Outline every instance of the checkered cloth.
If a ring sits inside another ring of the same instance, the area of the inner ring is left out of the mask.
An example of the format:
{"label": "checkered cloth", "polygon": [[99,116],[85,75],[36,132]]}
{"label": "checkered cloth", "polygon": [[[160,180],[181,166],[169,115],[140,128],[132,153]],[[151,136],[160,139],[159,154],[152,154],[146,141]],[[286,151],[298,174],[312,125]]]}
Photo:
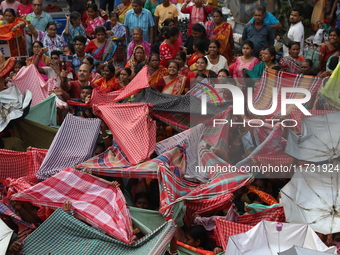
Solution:
{"label": "checkered cloth", "polygon": [[[253,105],[255,109],[266,110],[271,108],[273,99],[273,95],[272,90],[274,87],[278,89],[277,103],[277,107],[275,111],[271,114],[266,116],[261,116],[265,119],[269,119],[275,115],[281,113],[281,88],[304,88],[310,91],[312,95],[322,86],[323,80],[317,77],[300,75],[291,73],[283,72],[279,72],[272,69],[266,69],[263,73],[262,77],[260,81],[253,94]],[[306,97],[301,93],[287,93],[286,96],[287,99],[298,99]],[[295,106],[295,105],[288,105],[287,108],[287,116]]]}
{"label": "checkered cloth", "polygon": [[11,83],[17,86],[21,92],[21,93],[25,93],[26,89],[30,90],[32,93],[32,97],[33,95],[31,106],[33,106],[39,103],[48,97],[48,87],[44,80],[42,78],[36,67],[34,65],[30,65],[26,67],[22,67]]}
{"label": "checkered cloth", "polygon": [[112,92],[106,93],[101,93],[100,90],[96,89],[95,88],[92,92],[91,99],[91,105],[101,103],[114,101],[117,96],[121,94],[122,90],[117,90]]}
{"label": "checkered cloth", "polygon": [[102,104],[93,105],[94,112],[104,120],[112,133],[115,140],[126,155],[130,163],[134,165],[146,160],[150,158],[150,155],[154,152],[156,141],[156,122],[151,119],[149,115],[149,110],[150,104],[142,103],[126,103],[122,104],[110,103]]}
{"label": "checkered cloth", "polygon": [[185,172],[186,168],[187,161],[184,153],[183,152],[183,148],[177,146],[165,152],[157,157],[150,160],[137,165],[132,165],[127,159],[125,155],[117,145],[114,145],[107,150],[101,154],[90,159],[84,162],[77,166],[78,169],[88,168],[91,169],[92,173],[98,175],[118,177],[135,178],[146,178],[157,179],[158,173],[158,165],[162,163],[170,165],[174,167],[174,171],[177,176],[183,176]]}
{"label": "checkered cloth", "polygon": [[276,207],[259,212],[252,214],[246,215],[242,215],[238,217],[238,223],[227,221],[221,218],[216,219],[216,227],[214,231],[217,241],[218,245],[222,246],[225,251],[228,241],[229,236],[230,236],[246,232],[263,220],[281,222],[285,222],[284,210],[282,206]]}
{"label": "checkered cloth", "polygon": [[40,180],[44,180],[50,177],[68,167],[72,167],[90,158],[93,154],[95,146],[99,133],[101,121],[100,119],[83,118],[74,116],[70,114],[68,114],[55,137],[45,158],[37,174],[37,178]]}
{"label": "checkered cloth", "polygon": [[37,172],[48,150],[42,149],[32,148],[26,152],[19,152],[10,150],[0,149],[0,180],[4,180],[7,178],[17,178],[27,176],[35,175]]}
{"label": "checkered cloth", "polygon": [[50,207],[53,209],[63,206],[65,200],[70,199],[72,203],[72,207],[76,217],[100,229],[108,234],[125,243],[129,243],[133,237],[132,224],[129,212],[126,207],[126,201],[121,191],[111,183],[88,174],[80,172],[71,168],[67,168],[59,173],[21,193],[15,194],[11,199],[17,201],[28,201],[36,205],[40,205]]}
{"label": "checkered cloth", "polygon": [[25,240],[23,247],[22,254],[47,254],[49,253],[54,255],[75,254],[90,255],[94,254],[107,255],[117,254],[122,255],[159,255],[164,254],[169,243],[176,232],[176,225],[171,221],[165,223],[151,233],[145,236],[133,244],[126,244],[111,238],[101,233],[75,218],[66,212],[58,209],[35,231]]}
{"label": "checkered cloth", "polygon": [[249,174],[233,173],[216,173],[207,183],[203,184],[192,183],[178,177],[173,172],[170,168],[163,164],[159,166],[158,178],[160,191],[160,201],[161,199],[160,211],[166,219],[170,219],[172,215],[173,206],[181,201],[185,201],[188,211],[188,208],[197,212],[200,213],[211,211],[224,205],[231,198],[232,192],[241,187],[248,184],[252,181],[252,176]]}

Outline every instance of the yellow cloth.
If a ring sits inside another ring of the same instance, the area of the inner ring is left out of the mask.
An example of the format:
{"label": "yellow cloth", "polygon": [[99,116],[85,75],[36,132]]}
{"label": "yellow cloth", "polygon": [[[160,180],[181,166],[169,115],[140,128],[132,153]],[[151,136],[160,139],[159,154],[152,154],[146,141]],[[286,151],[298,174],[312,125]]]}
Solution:
{"label": "yellow cloth", "polygon": [[177,8],[172,4],[171,3],[168,7],[164,7],[163,4],[161,4],[157,6],[155,10],[154,16],[159,17],[158,27],[161,28],[163,27],[162,24],[167,18],[169,18],[173,19],[179,16]]}

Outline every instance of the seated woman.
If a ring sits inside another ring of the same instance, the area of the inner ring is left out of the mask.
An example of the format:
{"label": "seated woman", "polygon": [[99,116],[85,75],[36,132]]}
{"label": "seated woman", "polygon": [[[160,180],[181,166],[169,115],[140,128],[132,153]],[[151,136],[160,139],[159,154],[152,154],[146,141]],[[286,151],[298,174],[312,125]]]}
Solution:
{"label": "seated woman", "polygon": [[316,74],[313,67],[313,61],[309,59],[306,59],[302,61],[301,65],[300,69],[301,67],[301,74],[305,75],[309,75],[316,76],[317,72]]}
{"label": "seated woman", "polygon": [[208,47],[208,53],[206,56],[206,57],[208,61],[208,66],[207,68],[217,73],[222,69],[227,69],[228,71],[228,64],[227,60],[224,56],[220,54],[220,48],[221,46],[219,41],[215,40],[211,40]]}
{"label": "seated woman", "polygon": [[131,80],[131,78],[132,72],[130,68],[124,68],[120,70],[119,79],[119,83],[121,88],[122,88],[128,85]]}
{"label": "seated woman", "polygon": [[90,66],[91,75],[89,79],[89,82],[92,83],[101,78],[103,77],[100,74],[93,70],[94,68],[94,59],[90,56],[85,56],[82,62],[82,64],[86,64]]}
{"label": "seated woman", "polygon": [[158,54],[154,53],[153,52],[149,60],[148,71],[150,75],[149,79],[149,83],[150,87],[153,87],[157,85],[164,76],[168,75],[168,70],[164,67],[160,65],[160,58]]}
{"label": "seated woman", "polygon": [[339,42],[340,34],[340,29],[338,28],[333,28],[329,30],[328,43],[325,44],[321,47],[319,57],[319,63],[318,67],[321,71],[325,71],[326,69],[326,64],[328,60],[331,56],[337,52],[337,47]]}
{"label": "seated woman", "polygon": [[[10,48],[11,54],[12,57],[19,56],[25,56],[26,54],[25,48],[26,50],[25,41],[23,35],[23,30],[21,29],[25,27],[25,20],[19,17],[16,17],[16,13],[15,13],[14,9],[8,8],[3,13],[5,20],[1,21],[0,30],[0,35],[3,37],[7,37],[8,43]],[[13,33],[11,32],[15,33],[15,37],[11,36],[7,36]],[[20,49],[20,52],[18,52],[18,49]]]}
{"label": "seated woman", "polygon": [[168,75],[163,77],[155,87],[156,90],[165,94],[177,95],[181,95],[183,92],[185,87],[186,81],[186,77],[179,74],[179,64],[175,61],[170,61],[168,68]]}
{"label": "seated woman", "polygon": [[208,62],[208,61],[206,57],[202,56],[198,58],[196,62],[197,70],[191,73],[187,76],[187,80],[188,79],[191,81],[196,78],[197,73],[198,74],[202,74],[206,75],[207,78],[216,78],[217,76],[218,75],[214,72],[208,69],[207,70]]}
{"label": "seated woman", "polygon": [[62,33],[63,36],[65,40],[68,44],[74,44],[74,38],[79,35],[86,36],[85,30],[82,24],[81,23],[81,14],[78,12],[75,11],[70,14],[71,15],[67,14],[65,15],[67,20],[65,29]]}
{"label": "seated woman", "polygon": [[133,51],[135,48],[135,47],[140,45],[144,47],[146,56],[149,57],[151,53],[151,45],[147,42],[143,40],[143,31],[141,28],[137,27],[136,26],[133,30],[132,28],[132,37],[133,39],[128,46],[127,51],[127,61],[128,61],[132,58],[133,52]]}
{"label": "seated woman", "polygon": [[92,3],[87,6],[87,13],[88,17],[85,23],[84,22],[85,27],[85,31],[87,36],[89,39],[93,39],[94,38],[96,33],[95,31],[98,26],[103,26],[105,22],[105,21],[102,17],[98,15],[98,6],[94,3]]}
{"label": "seated woman", "polygon": [[101,71],[105,65],[114,63],[112,58],[115,51],[117,47],[112,40],[106,38],[106,28],[103,26],[97,26],[95,29],[95,36],[96,38],[90,41],[86,47],[84,51],[87,53],[90,53],[95,60],[95,64],[97,72]]}
{"label": "seated woman", "polygon": [[181,51],[176,53],[175,61],[179,64],[180,68],[179,73],[181,75],[187,76],[188,74],[192,72],[186,64],[186,56],[185,52]]}
{"label": "seated woman", "polygon": [[[34,42],[33,43],[33,53],[34,55],[30,57],[26,60],[26,64],[27,66],[33,64],[36,57],[38,57],[40,51],[43,47],[43,45],[41,41],[36,41]],[[43,56],[41,57],[38,65],[40,67],[45,67],[50,65],[51,58],[45,55],[41,55]],[[46,81],[48,80],[48,76],[44,74],[40,74],[42,78]]]}
{"label": "seated woman", "polygon": [[282,68],[276,63],[276,52],[274,48],[267,48],[262,51],[262,62],[261,62],[255,66],[252,70],[244,69],[244,74],[248,77],[255,81],[260,78],[262,77],[263,72],[266,68],[270,69],[279,70]]}
{"label": "seated woman", "polygon": [[103,77],[94,82],[93,87],[97,89],[102,92],[106,93],[114,91],[120,89],[121,87],[119,83],[119,81],[115,76],[115,69],[113,65],[111,64],[109,64],[105,66],[102,71],[102,75]]}
{"label": "seated woman", "polygon": [[43,46],[48,48],[48,52],[47,53],[49,57],[51,52],[56,50],[58,51],[62,51],[62,48],[67,45],[63,37],[57,34],[57,26],[55,22],[48,22],[47,26],[46,27],[46,31],[42,31],[36,30],[30,21],[27,21],[28,27],[30,31],[35,39],[35,40],[43,42]]}
{"label": "seated woman", "polygon": [[130,68],[133,72],[133,77],[135,74],[135,70],[134,70],[137,65],[141,63],[147,64],[148,63],[148,59],[146,55],[145,50],[143,46],[139,45],[140,46],[136,46],[133,52],[133,56],[132,57],[127,63],[125,66],[125,67]]}
{"label": "seated woman", "polygon": [[300,43],[298,42],[291,42],[288,47],[289,51],[289,56],[285,57],[282,58],[279,63],[281,67],[281,71],[298,74],[301,72],[301,64],[304,59],[305,61],[305,57],[299,56],[300,48]]}
{"label": "seated woman", "polygon": [[187,62],[188,65],[191,71],[193,71],[197,70],[196,63],[197,59],[200,57],[205,55],[205,44],[203,40],[199,38],[197,39],[195,39],[193,45],[194,52],[190,57]]}

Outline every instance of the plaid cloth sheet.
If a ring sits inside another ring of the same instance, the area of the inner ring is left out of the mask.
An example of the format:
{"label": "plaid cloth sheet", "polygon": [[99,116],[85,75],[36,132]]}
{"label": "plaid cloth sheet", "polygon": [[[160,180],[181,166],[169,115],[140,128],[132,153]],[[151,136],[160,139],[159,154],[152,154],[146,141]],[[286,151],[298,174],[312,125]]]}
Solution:
{"label": "plaid cloth sheet", "polygon": [[76,217],[96,227],[119,240],[125,243],[130,243],[133,236],[132,227],[132,223],[128,209],[126,207],[126,201],[120,189],[116,187],[111,183],[93,176],[76,170],[71,168],[67,168],[54,176],[20,193],[15,194],[11,199],[15,201],[28,201],[36,205],[40,205],[48,207],[54,208],[62,207],[65,200],[70,199],[72,203],[72,207]]}
{"label": "plaid cloth sheet", "polygon": [[49,150],[37,174],[37,178],[40,180],[44,180],[50,177],[68,167],[72,167],[92,157],[99,133],[101,121],[100,119],[83,118],[74,116],[70,114],[68,114],[53,140]]}
{"label": "plaid cloth sheet", "polygon": [[118,145],[114,145],[101,154],[94,157],[82,163],[77,166],[78,169],[88,168],[91,169],[92,173],[98,175],[118,177],[135,178],[146,178],[157,179],[158,175],[158,165],[162,163],[170,165],[174,167],[174,171],[177,176],[182,176],[185,174],[187,161],[182,147],[177,146],[170,149],[166,151],[162,154],[157,157],[150,160],[137,165],[133,165],[129,162],[124,153],[119,147]]}
{"label": "plaid cloth sheet", "polygon": [[[260,116],[266,119],[269,119],[275,115],[281,113],[281,88],[302,88],[306,89],[310,91],[312,95],[321,87],[323,83],[323,79],[317,77],[300,75],[291,73],[276,71],[272,69],[266,69],[263,73],[262,77],[253,94],[253,105],[255,109],[267,110],[271,108],[273,99],[273,95],[272,90],[274,87],[278,89],[277,102],[277,106],[276,110],[272,114],[265,116]],[[301,93],[287,93],[286,96],[287,99],[298,99],[306,97]],[[287,105],[287,116],[295,106],[296,105]]]}
{"label": "plaid cloth sheet", "polygon": [[94,112],[103,119],[108,126],[115,140],[126,155],[131,164],[136,164],[149,159],[155,148],[156,140],[156,122],[152,120],[149,115],[149,111],[150,104],[142,103],[124,103],[120,104],[112,103],[108,103],[104,104],[98,104],[93,106]]}
{"label": "plaid cloth sheet", "polygon": [[75,218],[66,212],[58,209],[35,231],[26,239],[23,245],[22,254],[38,255],[43,254],[63,255],[67,254],[71,254],[94,255],[92,254],[109,255],[115,254],[124,255],[160,255],[164,254],[170,241],[176,232],[176,227],[172,220],[165,223],[151,233],[143,237],[133,244],[126,244],[111,238],[101,233]]}

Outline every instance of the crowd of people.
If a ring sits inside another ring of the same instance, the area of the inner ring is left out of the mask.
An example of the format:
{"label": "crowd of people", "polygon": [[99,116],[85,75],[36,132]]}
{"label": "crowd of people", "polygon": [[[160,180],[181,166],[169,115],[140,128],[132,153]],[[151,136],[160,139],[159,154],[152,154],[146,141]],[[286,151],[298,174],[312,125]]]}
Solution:
{"label": "crowd of people", "polygon": [[[146,70],[150,88],[160,93],[171,95],[184,95],[198,83],[205,79],[209,79],[208,83],[213,87],[216,80],[228,82],[237,86],[246,93],[247,87],[256,87],[265,70],[270,69],[296,74],[315,76],[322,78],[329,77],[339,62],[340,46],[340,30],[334,27],[329,30],[328,41],[320,49],[319,61],[317,65],[303,56],[305,39],[304,27],[301,21],[303,13],[300,8],[293,8],[289,18],[290,25],[282,39],[283,49],[280,53],[275,50],[275,32],[282,28],[282,24],[261,5],[255,9],[254,16],[244,28],[239,44],[234,42],[233,30],[231,24],[225,22],[222,12],[210,3],[206,5],[203,0],[187,0],[179,9],[168,0],[159,1],[125,0],[118,6],[108,5],[109,15],[91,0],[87,1],[86,11],[82,13],[75,11],[66,15],[66,26],[62,34],[57,34],[57,25],[49,14],[43,11],[43,0],[33,0],[32,4],[27,0],[18,1],[4,0],[0,7],[3,17],[0,23],[0,38],[10,35],[7,41],[10,47],[11,56],[18,59],[6,62],[6,73],[1,72],[0,91],[9,88],[22,68],[34,64],[45,83],[51,79],[56,79],[55,88],[49,92],[54,93],[64,102],[73,101],[91,105],[91,96],[94,90],[99,93],[107,93],[123,90],[142,70]],[[279,190],[288,180],[266,179],[256,179],[252,184],[251,191],[245,187],[233,193],[233,210],[240,215],[261,211],[279,205]],[[123,190],[130,196],[134,206],[145,209],[157,210],[159,206],[159,198],[155,182],[131,178],[127,180],[115,179]],[[210,220],[196,214],[192,221],[199,224],[186,228],[179,228],[177,239],[191,246],[209,250],[217,254],[223,251],[208,236],[204,222]],[[229,136],[234,145],[230,149],[228,157],[223,152],[216,150],[214,152],[231,164],[235,164],[250,154],[256,148],[252,131],[244,127],[232,131]],[[71,105],[58,109],[58,124],[61,125],[67,112],[85,118],[97,118],[90,108]],[[32,223],[38,227],[42,222],[34,208],[26,203],[17,202],[14,208],[25,221]],[[100,154],[112,145],[112,136],[104,122],[101,129],[101,140],[97,145],[95,154]],[[157,142],[176,134],[175,129],[157,120]],[[190,16],[186,36],[179,29],[179,11]],[[8,249],[12,252],[19,252],[21,244],[15,241]],[[231,95],[226,89],[221,94],[225,102],[232,101]],[[265,192],[274,203],[266,203],[263,198]],[[218,211],[213,215],[225,215],[228,211]],[[132,96],[120,102],[133,102]],[[2,134],[3,138],[9,134],[6,129]],[[28,52],[32,53],[24,59]],[[102,9],[105,4],[101,2]]]}

